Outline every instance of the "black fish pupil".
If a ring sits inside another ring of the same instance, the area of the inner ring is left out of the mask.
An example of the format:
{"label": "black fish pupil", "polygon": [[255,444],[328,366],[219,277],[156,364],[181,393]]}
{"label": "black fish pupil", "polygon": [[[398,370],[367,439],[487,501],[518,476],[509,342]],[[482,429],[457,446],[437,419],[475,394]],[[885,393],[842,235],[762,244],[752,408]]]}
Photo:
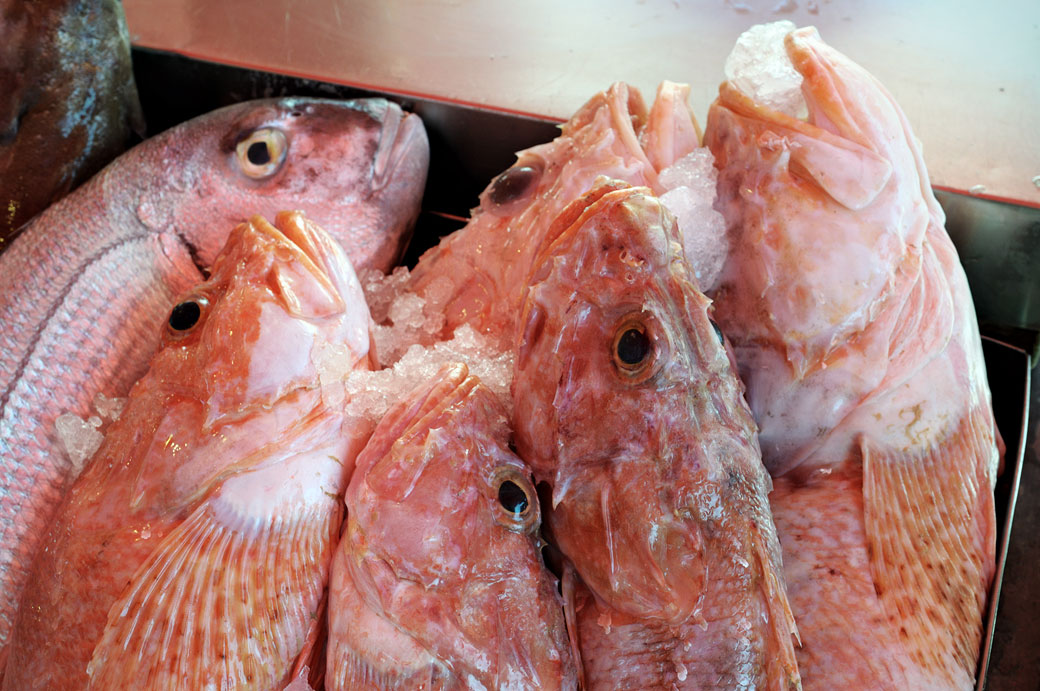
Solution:
{"label": "black fish pupil", "polygon": [[500,504],[509,512],[515,514],[522,514],[527,510],[529,503],[528,498],[524,490],[515,483],[511,481],[507,480],[500,485],[498,495]]}
{"label": "black fish pupil", "polygon": [[623,364],[634,365],[641,363],[646,358],[650,351],[650,342],[648,337],[643,331],[633,328],[625,331],[618,340],[616,348],[618,357]]}
{"label": "black fish pupil", "polygon": [[494,203],[501,205],[523,197],[533,185],[539,176],[538,170],[529,166],[522,166],[508,169],[497,177],[492,183],[489,195],[490,200]]}
{"label": "black fish pupil", "polygon": [[201,309],[197,302],[191,301],[186,301],[175,306],[171,312],[169,319],[169,325],[173,330],[182,331],[192,328],[198,321],[201,315]]}
{"label": "black fish pupil", "polygon": [[271,159],[267,144],[264,142],[255,142],[248,147],[247,153],[247,157],[251,164],[259,166],[269,163]]}
{"label": "black fish pupil", "polygon": [[724,346],[724,339],[722,331],[714,320],[709,320],[713,328],[717,338],[720,344]]}

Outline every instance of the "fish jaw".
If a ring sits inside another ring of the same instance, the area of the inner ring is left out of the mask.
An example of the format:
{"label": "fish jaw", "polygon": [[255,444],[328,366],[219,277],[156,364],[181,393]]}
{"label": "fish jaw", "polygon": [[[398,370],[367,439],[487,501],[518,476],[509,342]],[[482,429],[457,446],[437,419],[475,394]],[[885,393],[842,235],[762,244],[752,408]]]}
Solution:
{"label": "fish jaw", "polygon": [[[269,218],[286,209],[300,209],[341,243],[355,267],[388,270],[402,253],[419,211],[429,160],[429,144],[420,118],[383,99],[335,100],[290,98],[253,101],[228,107],[208,115],[214,125],[197,129],[190,138],[176,128],[163,137],[160,150],[140,154],[161,160],[170,178],[165,188],[150,190],[137,214],[147,226],[175,232],[191,247],[198,262],[208,268],[223,245],[227,229],[248,219],[242,208]],[[248,150],[254,145],[266,147],[271,163],[259,167],[252,165]]]}
{"label": "fish jaw", "polygon": [[[312,385],[318,378],[317,362],[319,350],[335,343],[355,365],[368,358],[370,320],[358,279],[340,247],[331,238],[299,212],[285,212],[276,217],[277,228],[258,216],[232,230],[223,254],[214,265],[211,278],[177,302],[201,304],[200,322],[187,332],[166,328],[164,339],[165,350],[157,358],[185,373],[184,382],[191,382],[207,409],[207,425],[214,425],[225,415],[241,415],[248,407],[269,406],[296,388]],[[201,376],[187,377],[189,367],[196,367]]]}
{"label": "fish jaw", "polygon": [[[405,669],[429,668],[462,681],[472,679],[492,689],[515,683],[516,688],[559,688],[574,683],[560,599],[537,551],[538,502],[526,468],[506,447],[508,433],[504,412],[494,396],[460,364],[444,368],[433,381],[415,391],[386,414],[362,454],[347,493],[348,523],[334,563],[330,596],[330,646],[328,679],[343,679],[342,665],[363,663],[373,675],[404,674],[382,666],[390,651],[415,651]],[[530,502],[522,516],[509,515],[499,506],[498,489],[506,479],[523,489]],[[387,641],[364,633],[370,630],[386,632]],[[360,621],[382,621],[359,631]]]}
{"label": "fish jaw", "polygon": [[[672,217],[645,188],[620,188],[599,195],[594,191],[563,213],[556,237],[547,238],[533,270],[518,333],[518,354],[513,389],[517,447],[539,479],[552,486],[552,506],[545,509],[552,536],[597,597],[625,615],[679,622],[695,613],[705,583],[705,533],[716,529],[731,498],[733,507],[745,504],[748,497],[725,497],[730,488],[748,482],[764,497],[769,485],[757,456],[753,422],[740,397],[742,388],[733,373],[729,356],[707,317],[709,304],[689,280]],[[645,330],[651,344],[648,364],[635,371],[623,371],[615,357],[619,335],[632,327]]]}

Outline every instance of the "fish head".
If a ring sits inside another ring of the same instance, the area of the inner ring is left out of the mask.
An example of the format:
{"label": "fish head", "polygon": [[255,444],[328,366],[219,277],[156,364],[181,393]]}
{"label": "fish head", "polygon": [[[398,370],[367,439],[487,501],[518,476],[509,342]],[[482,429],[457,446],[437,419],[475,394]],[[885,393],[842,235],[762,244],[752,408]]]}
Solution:
{"label": "fish head", "polygon": [[341,247],[325,232],[299,212],[281,212],[275,218],[274,226],[259,215],[236,227],[229,236],[208,280],[180,299],[171,310],[164,329],[163,342],[152,371],[160,372],[166,385],[181,391],[190,390],[206,408],[206,425],[263,406],[269,406],[292,391],[314,386],[320,375],[318,368],[324,349],[334,348],[353,366],[368,366],[370,336],[368,311],[359,282]]}
{"label": "fish head", "polygon": [[519,322],[516,370],[513,383],[515,435],[519,455],[531,465],[538,481],[551,485],[552,503],[544,509],[552,538],[596,596],[618,611],[637,617],[679,622],[695,611],[706,579],[704,537],[721,528],[720,504],[747,475],[755,482],[765,481],[760,459],[756,471],[754,424],[741,398],[742,391],[731,357],[709,315],[710,302],[697,290],[683,256],[673,217],[647,189],[605,183],[571,205],[557,218],[534,264]]}
{"label": "fish head", "polygon": [[[147,224],[170,228],[183,238],[203,266],[210,266],[226,237],[219,229],[233,226],[255,213],[270,218],[283,209],[300,209],[341,243],[355,266],[389,270],[401,255],[419,211],[429,160],[429,143],[420,117],[403,111],[397,104],[380,98],[341,101],[301,98],[257,100],[231,106],[209,114],[205,123],[186,123],[179,131],[171,130],[159,155],[168,169],[169,182],[163,195],[146,203],[138,213]],[[187,196],[175,197],[172,188]]]}
{"label": "fish head", "polygon": [[704,137],[719,170],[717,208],[726,219],[731,249],[716,298],[721,328],[733,339],[761,435],[763,453],[771,472],[779,476],[803,462],[892,369],[894,316],[885,306],[910,291],[909,285],[920,273],[926,231],[943,224],[943,214],[932,194],[919,145],[898,105],[871,74],[823,42],[815,28],[808,27],[780,33],[777,59],[792,75],[792,89],[804,102],[804,118],[781,111],[741,82],[739,73],[722,85],[709,113]]}
{"label": "fish head", "polygon": [[386,413],[360,457],[347,494],[349,520],[343,547],[354,551],[354,560],[365,574],[354,578],[396,627],[431,652],[460,677],[472,676],[491,688],[501,688],[509,679],[523,688],[559,687],[569,659],[562,607],[553,579],[541,561],[539,547],[540,509],[529,469],[508,448],[508,426],[501,402],[462,365],[449,365]]}

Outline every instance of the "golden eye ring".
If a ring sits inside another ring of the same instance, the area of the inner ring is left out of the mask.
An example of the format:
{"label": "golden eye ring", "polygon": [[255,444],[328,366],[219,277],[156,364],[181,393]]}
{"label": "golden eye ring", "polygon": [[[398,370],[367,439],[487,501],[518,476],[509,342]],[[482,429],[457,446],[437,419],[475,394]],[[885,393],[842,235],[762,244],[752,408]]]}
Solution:
{"label": "golden eye ring", "polygon": [[287,138],[281,130],[274,128],[259,128],[237,143],[235,152],[237,163],[240,169],[246,176],[256,180],[267,179],[279,171],[285,160],[288,147]]}

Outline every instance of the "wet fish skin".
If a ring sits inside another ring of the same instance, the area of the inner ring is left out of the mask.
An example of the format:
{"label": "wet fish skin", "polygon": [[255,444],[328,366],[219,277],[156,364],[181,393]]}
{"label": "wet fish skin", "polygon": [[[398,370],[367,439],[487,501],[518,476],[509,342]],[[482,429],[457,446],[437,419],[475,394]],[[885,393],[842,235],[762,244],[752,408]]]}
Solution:
{"label": "wet fish skin", "polygon": [[[421,121],[382,99],[342,102],[311,99],[284,99],[251,102],[228,107],[166,131],[127,152],[79,189],[41,214],[0,258],[0,446],[0,650],[7,638],[16,600],[45,524],[60,500],[70,471],[54,431],[55,418],[68,411],[86,418],[95,395],[122,396],[145,371],[174,298],[200,281],[233,227],[256,213],[270,217],[284,209],[300,208],[328,228],[358,265],[386,267],[395,259],[419,208],[429,150]],[[243,173],[250,137],[278,139],[275,130],[285,135],[284,163],[269,177],[255,180]]]}
{"label": "wet fish skin", "polygon": [[0,252],[29,220],[98,171],[132,144],[133,137],[144,135],[144,120],[133,76],[129,38],[121,4],[118,0],[44,0],[28,3],[15,0],[0,2]]}
{"label": "wet fish skin", "polygon": [[1002,448],[994,423],[976,318],[967,282],[930,186],[920,148],[901,109],[874,78],[824,42],[812,27],[787,34],[785,50],[802,78],[809,117],[804,122],[765,108],[726,82],[710,112],[704,136],[720,170],[718,207],[726,217],[733,249],[716,300],[720,326],[731,337],[761,434],[763,454],[777,487],[771,501],[784,552],[789,591],[803,641],[798,657],[805,688],[973,688],[987,594],[994,568],[995,520],[992,492]]}
{"label": "wet fish skin", "polygon": [[297,212],[278,215],[275,228],[258,216],[235,229],[214,265],[212,277],[182,298],[200,309],[196,324],[177,330],[173,316],[148,373],[132,388],[124,414],[112,425],[96,456],[71,488],[37,553],[12,636],[3,688],[186,688],[282,688],[315,623],[342,514],[341,497],[355,457],[370,432],[351,427],[338,407],[326,403],[315,364],[319,351],[330,346],[346,349],[356,368],[369,368],[369,316],[357,278],[336,242]]}
{"label": "wet fish skin", "polygon": [[[463,364],[446,366],[389,410],[360,456],[346,495],[348,521],[333,562],[329,599],[329,640],[326,688],[330,690],[415,688],[448,689],[576,689],[576,676],[556,583],[541,561],[538,533],[540,523],[537,496],[527,468],[507,447],[509,430],[501,403]],[[499,496],[503,485],[518,495],[506,499],[514,509],[522,491],[523,512],[506,511]]]}
{"label": "wet fish skin", "polygon": [[545,509],[552,540],[572,564],[591,597],[573,599],[587,688],[701,688],[712,686],[785,689],[799,686],[792,639],[794,624],[786,598],[778,543],[768,507],[770,480],[761,461],[753,423],[733,361],[710,320],[709,301],[697,289],[685,261],[674,218],[648,190],[613,183],[597,187],[562,212],[537,250],[516,335],[517,357],[513,388],[516,447],[540,481],[550,485],[553,503]]}
{"label": "wet fish skin", "polygon": [[687,102],[688,86],[664,81],[650,110],[638,90],[620,82],[593,96],[561,128],[561,135],[551,142],[518,152],[516,163],[493,180],[480,196],[480,204],[465,227],[444,238],[438,246],[424,253],[413,270],[407,289],[420,295],[438,290],[438,284],[449,281],[450,289],[445,308],[445,324],[440,337],[448,340],[456,327],[466,323],[483,333],[502,338],[502,347],[509,347],[524,281],[530,269],[532,255],[554,218],[569,204],[587,192],[601,175],[662,192],[657,174],[698,146],[700,131]]}

